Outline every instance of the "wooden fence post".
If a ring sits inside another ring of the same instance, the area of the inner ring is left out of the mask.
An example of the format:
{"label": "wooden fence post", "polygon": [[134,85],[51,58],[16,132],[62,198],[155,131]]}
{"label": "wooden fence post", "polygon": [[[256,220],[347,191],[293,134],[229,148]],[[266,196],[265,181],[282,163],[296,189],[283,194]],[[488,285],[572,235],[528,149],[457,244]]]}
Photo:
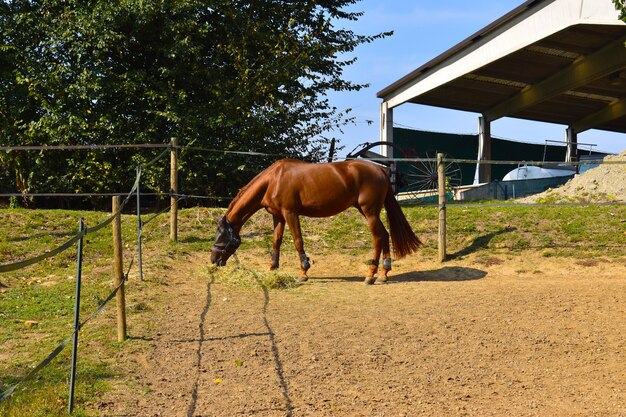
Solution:
{"label": "wooden fence post", "polygon": [[178,161],[177,138],[171,138],[170,167],[170,204],[171,202],[170,211],[170,241],[177,242],[178,207],[177,203],[178,195]]}
{"label": "wooden fence post", "polygon": [[444,154],[438,152],[437,157],[438,187],[439,218],[438,235],[438,247],[439,261],[443,263],[446,259],[446,191],[445,187],[446,183],[445,173]]}
{"label": "wooden fence post", "polygon": [[136,200],[137,224],[137,252],[139,280],[143,282],[143,273],[142,250],[142,230],[143,224],[141,218],[141,204],[140,200],[141,192],[140,194],[141,182],[141,165],[137,165],[137,177]]}
{"label": "wooden fence post", "polygon": [[121,216],[120,208],[121,204],[121,196],[114,196],[112,203],[112,211],[115,216],[113,223],[114,265],[115,287],[119,287],[116,295],[117,307],[117,327],[118,341],[125,341],[127,336],[126,323],[125,296],[124,286],[122,282],[124,278],[123,271],[123,258],[122,239]]}

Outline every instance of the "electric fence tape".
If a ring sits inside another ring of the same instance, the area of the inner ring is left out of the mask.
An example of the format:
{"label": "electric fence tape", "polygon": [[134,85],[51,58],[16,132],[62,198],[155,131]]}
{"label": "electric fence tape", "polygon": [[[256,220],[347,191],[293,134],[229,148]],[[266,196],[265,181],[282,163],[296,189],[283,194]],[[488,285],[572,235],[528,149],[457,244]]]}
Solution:
{"label": "electric fence tape", "polygon": [[120,206],[119,210],[113,214],[106,220],[94,227],[88,228],[77,234],[61,245],[45,253],[38,256],[14,263],[0,265],[0,273],[18,270],[37,263],[54,256],[68,249],[81,238],[85,236],[86,234],[95,232],[110,224],[117,215],[121,213],[122,210],[138,186],[139,180],[137,176],[134,186]]}
{"label": "electric fence tape", "polygon": [[[120,213],[139,185],[140,179],[140,170],[132,188],[118,210],[107,219],[99,224],[91,228],[86,228],[80,232],[63,244],[41,255],[15,263],[0,265],[0,273],[20,269],[31,265],[58,254],[66,250],[83,237],[89,232],[95,232],[110,224]],[[12,394],[18,386],[29,380],[62,352],[72,339],[77,331],[82,328],[85,324],[102,311],[106,305],[110,302],[127,280],[133,260],[131,260],[128,270],[121,282],[97,309],[86,319],[56,348],[40,363],[18,382],[0,394],[0,401],[4,400]],[[154,163],[169,151],[166,149],[161,154],[141,167],[146,167]]]}

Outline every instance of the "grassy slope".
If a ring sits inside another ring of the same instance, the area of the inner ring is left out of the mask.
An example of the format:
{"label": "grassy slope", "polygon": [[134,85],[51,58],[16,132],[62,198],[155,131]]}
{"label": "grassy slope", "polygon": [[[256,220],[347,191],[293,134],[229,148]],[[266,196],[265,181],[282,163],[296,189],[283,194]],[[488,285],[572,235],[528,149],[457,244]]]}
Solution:
{"label": "grassy slope", "polygon": [[[457,260],[470,255],[488,259],[493,253],[522,254],[528,250],[539,251],[545,256],[566,256],[597,259],[626,257],[626,206],[459,206],[449,205],[448,210],[448,254]],[[76,251],[72,249],[27,269],[0,274],[0,387],[2,391],[20,379],[71,333],[76,259]],[[13,210],[0,210],[0,265],[40,254],[66,241],[76,233],[78,219],[83,215],[88,228],[107,218],[109,214],[89,212]],[[116,342],[114,308],[112,304],[81,331],[75,415],[97,415],[96,407],[100,392],[107,390],[122,370],[115,366],[115,355],[141,348],[138,341]],[[174,268],[183,254],[211,250],[215,219],[223,212],[218,209],[191,209],[180,212],[179,244],[168,243],[169,226],[165,214],[144,227],[144,270],[155,276],[166,276],[168,268]],[[67,347],[64,352],[32,380],[20,387],[10,400],[0,403],[0,416],[66,416],[70,351]],[[340,251],[350,256],[359,256],[365,261],[370,256],[371,237],[365,223],[356,210],[350,210],[339,216],[323,219],[302,219],[306,249],[310,253],[321,254]],[[94,310],[112,290],[112,240],[109,226],[96,233],[87,235],[85,243],[81,313],[83,318]],[[157,279],[139,283],[134,265],[127,290],[128,315],[131,320],[142,320],[149,316],[149,310],[158,300],[158,286],[164,284]],[[422,256],[435,258],[437,251],[437,208],[431,207],[406,208],[405,212],[416,233],[426,242]],[[269,254],[272,236],[270,215],[260,213],[251,219],[242,232],[243,244],[240,250],[255,248]],[[126,268],[134,256],[136,241],[136,219],[132,216],[123,216]],[[293,251],[290,235],[287,231],[283,248],[287,251]]]}

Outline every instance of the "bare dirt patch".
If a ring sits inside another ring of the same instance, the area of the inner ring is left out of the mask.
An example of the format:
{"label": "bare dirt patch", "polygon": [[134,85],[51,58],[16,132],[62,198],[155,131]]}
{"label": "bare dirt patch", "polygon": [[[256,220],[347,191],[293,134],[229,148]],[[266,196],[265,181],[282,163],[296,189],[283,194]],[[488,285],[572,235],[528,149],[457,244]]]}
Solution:
{"label": "bare dirt patch", "polygon": [[[217,283],[217,273],[208,272],[206,255],[192,254],[169,270],[167,276],[151,278],[158,281],[138,290],[148,306],[129,318],[131,339],[117,362],[128,376],[115,381],[116,388],[98,405],[101,415],[114,416],[477,416],[500,415],[525,416],[626,416],[626,263],[622,260],[599,260],[595,266],[565,258],[546,258],[532,251],[518,255],[499,254],[486,263],[473,256],[441,264],[423,259],[419,254],[394,263],[393,280],[387,285],[363,286],[365,263],[348,255],[319,257],[310,272],[312,280],[292,290],[243,289]],[[264,269],[268,260],[252,252],[238,254],[246,267]],[[283,266],[289,271],[294,261],[286,258]]]}

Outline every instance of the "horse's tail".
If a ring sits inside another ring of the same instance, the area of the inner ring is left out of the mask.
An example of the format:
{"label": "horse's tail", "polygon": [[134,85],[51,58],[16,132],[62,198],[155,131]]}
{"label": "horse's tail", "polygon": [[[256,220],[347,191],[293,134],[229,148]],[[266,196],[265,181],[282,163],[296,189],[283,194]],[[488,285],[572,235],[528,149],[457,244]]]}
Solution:
{"label": "horse's tail", "polygon": [[390,233],[393,246],[394,256],[399,259],[416,251],[422,246],[422,243],[412,230],[400,206],[394,196],[391,185],[390,185],[387,192],[385,200],[385,208],[387,213],[387,217],[390,229]]}

